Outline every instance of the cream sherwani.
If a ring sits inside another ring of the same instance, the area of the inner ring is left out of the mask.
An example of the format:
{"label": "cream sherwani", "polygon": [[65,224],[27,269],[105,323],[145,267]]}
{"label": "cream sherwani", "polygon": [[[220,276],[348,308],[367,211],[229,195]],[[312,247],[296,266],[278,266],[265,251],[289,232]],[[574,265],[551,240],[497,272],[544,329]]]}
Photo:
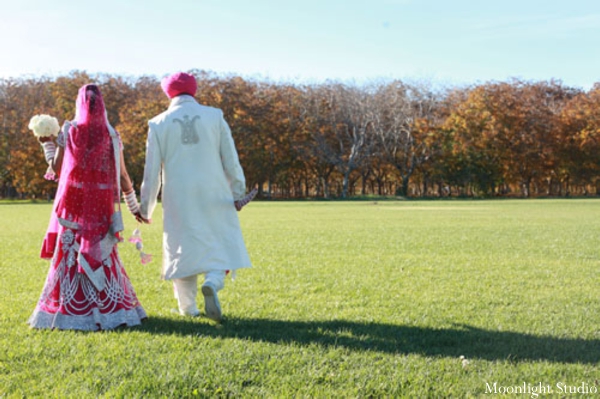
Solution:
{"label": "cream sherwani", "polygon": [[162,185],[163,220],[164,224],[163,241],[163,264],[162,277],[168,280],[179,279],[211,271],[228,270],[250,267],[251,263],[244,243],[236,210],[233,203],[245,195],[245,179],[230,130],[220,109],[200,105],[191,95],[181,95],[172,99],[168,110],[149,121],[144,178],[141,189],[141,215],[150,218],[157,204],[157,196]]}

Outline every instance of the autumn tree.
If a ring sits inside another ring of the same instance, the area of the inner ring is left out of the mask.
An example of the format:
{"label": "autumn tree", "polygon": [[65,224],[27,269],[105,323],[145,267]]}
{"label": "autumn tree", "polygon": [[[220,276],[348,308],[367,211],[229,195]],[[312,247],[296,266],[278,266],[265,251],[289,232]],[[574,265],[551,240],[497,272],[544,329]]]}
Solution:
{"label": "autumn tree", "polygon": [[355,86],[351,86],[338,83],[331,83],[322,87],[317,93],[320,98],[315,103],[320,107],[316,109],[316,119],[321,128],[315,138],[319,145],[319,153],[326,162],[336,167],[342,177],[342,189],[341,196],[345,198],[348,194],[351,173],[357,169],[371,154],[374,143],[373,122],[371,108],[374,104],[371,97],[367,91]]}
{"label": "autumn tree", "polygon": [[[159,82],[153,77],[140,77],[131,88],[131,96],[127,100],[123,99],[120,106],[115,108],[117,115],[111,121],[116,120],[114,127],[120,134],[123,144],[123,152],[128,172],[139,194],[144,171],[146,144],[148,128],[148,121],[168,108],[169,101],[162,91]],[[115,106],[119,97],[115,97]]]}
{"label": "autumn tree", "polygon": [[565,193],[569,193],[569,184],[577,185],[583,188],[583,194],[589,194],[588,185],[594,185],[596,193],[600,193],[600,183],[599,179],[600,173],[600,83],[598,83],[587,93],[579,93],[570,100],[561,111],[561,129],[557,137],[558,157],[557,175],[562,176]]}
{"label": "autumn tree", "polygon": [[28,124],[31,117],[37,114],[45,114],[56,115],[47,78],[10,81],[2,81],[1,86],[0,108],[3,112],[0,117],[2,121],[2,145],[0,149],[0,162],[2,162],[2,185],[5,192],[9,192],[13,189],[22,196],[37,197],[51,194],[54,184],[43,180],[47,165],[37,140],[28,128]]}
{"label": "autumn tree", "polygon": [[377,136],[381,155],[386,161],[396,169],[401,179],[400,195],[407,195],[411,177],[417,168],[432,157],[432,153],[427,136],[431,135],[430,126],[436,123],[436,110],[438,106],[439,97],[425,86],[419,85],[408,85],[399,81],[396,81],[379,86],[374,95],[376,105],[372,108],[375,132]]}
{"label": "autumn tree", "polygon": [[[516,191],[524,196],[600,192],[600,125],[600,85],[587,92],[567,87],[556,81],[538,82],[515,80],[488,83],[446,91],[434,90],[427,84],[392,81],[358,85],[335,82],[301,85],[245,79],[239,76],[222,76],[209,71],[191,70],[198,82],[197,100],[204,105],[221,108],[232,131],[249,188],[257,184],[263,197],[351,196],[358,193],[430,195],[436,185],[438,195],[508,195]],[[0,79],[0,196],[49,197],[57,185],[42,178],[46,167],[38,142],[27,128],[30,117],[42,113],[53,115],[61,122],[75,117],[75,102],[80,86],[89,83],[98,83],[104,95],[108,119],[121,134],[128,169],[138,189],[143,176],[147,121],[167,108],[170,100],[161,92],[159,78],[148,76],[129,78],[107,74],[90,75],[79,70],[63,76],[20,79]]]}

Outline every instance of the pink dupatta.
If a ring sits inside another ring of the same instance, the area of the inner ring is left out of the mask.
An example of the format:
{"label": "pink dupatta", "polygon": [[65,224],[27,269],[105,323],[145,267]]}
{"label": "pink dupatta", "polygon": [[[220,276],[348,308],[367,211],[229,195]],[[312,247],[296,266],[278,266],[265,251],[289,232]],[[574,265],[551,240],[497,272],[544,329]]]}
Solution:
{"label": "pink dupatta", "polygon": [[50,258],[54,255],[60,226],[73,230],[79,246],[78,266],[80,272],[85,273],[99,290],[104,289],[104,275],[101,269],[103,263],[110,255],[115,244],[120,240],[118,232],[124,230],[120,212],[120,191],[118,178],[119,166],[118,139],[107,121],[105,107],[99,88],[95,85],[86,85],[80,88],[76,103],[76,119],[70,127],[65,141],[64,154],[54,206],[50,222],[41,251],[41,258]]}

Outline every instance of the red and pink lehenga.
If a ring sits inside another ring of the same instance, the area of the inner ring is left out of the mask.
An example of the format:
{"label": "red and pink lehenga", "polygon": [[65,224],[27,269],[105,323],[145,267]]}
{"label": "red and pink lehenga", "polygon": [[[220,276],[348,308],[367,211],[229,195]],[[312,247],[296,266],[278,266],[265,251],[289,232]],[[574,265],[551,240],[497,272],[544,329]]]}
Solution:
{"label": "red and pink lehenga", "polygon": [[66,131],[64,153],[57,192],[49,226],[42,246],[41,258],[51,259],[50,269],[39,301],[28,323],[35,328],[47,328],[85,330],[104,330],[123,325],[139,325],[147,315],[138,300],[118,253],[117,244],[121,240],[119,233],[124,229],[120,209],[120,139],[106,120],[104,104],[99,89],[94,85],[86,85],[80,89],[77,101],[76,122]]}

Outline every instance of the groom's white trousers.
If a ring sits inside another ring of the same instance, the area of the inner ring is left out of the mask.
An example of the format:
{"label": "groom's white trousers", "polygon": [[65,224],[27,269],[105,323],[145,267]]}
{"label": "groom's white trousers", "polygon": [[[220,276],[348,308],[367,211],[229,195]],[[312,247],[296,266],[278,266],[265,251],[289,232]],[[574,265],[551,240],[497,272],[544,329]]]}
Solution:
{"label": "groom's white trousers", "polygon": [[[188,277],[177,279],[173,279],[175,297],[178,301],[179,309],[180,313],[187,315],[199,315],[196,300],[198,289],[197,283],[198,275],[194,275]],[[213,285],[217,291],[223,289],[226,272],[224,271],[218,270],[204,273],[205,277],[204,284],[209,283]]]}

